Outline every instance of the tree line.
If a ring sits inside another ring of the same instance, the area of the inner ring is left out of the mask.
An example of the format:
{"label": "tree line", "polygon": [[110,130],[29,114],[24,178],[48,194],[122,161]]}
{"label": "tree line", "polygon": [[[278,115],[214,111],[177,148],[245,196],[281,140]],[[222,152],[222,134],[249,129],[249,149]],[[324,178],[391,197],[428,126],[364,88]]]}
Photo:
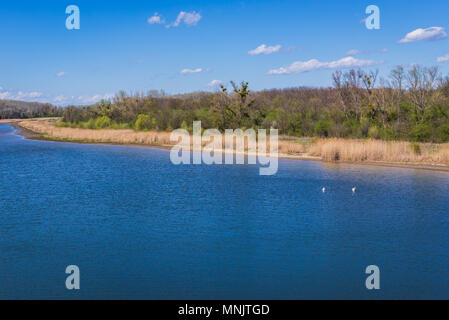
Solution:
{"label": "tree line", "polygon": [[233,129],[238,128],[278,128],[281,135],[314,137],[370,138],[389,140],[408,140],[426,142],[449,142],[449,77],[443,77],[437,67],[412,66],[409,70],[399,65],[385,78],[380,77],[377,70],[371,71],[353,70],[335,72],[332,77],[334,87],[317,89],[304,87],[296,88],[267,90],[255,92],[249,90],[249,85],[246,81],[239,84],[232,82],[229,87],[221,86],[217,92],[201,92],[179,95],[166,95],[162,92],[140,93],[129,95],[121,91],[116,97],[109,101],[104,100],[94,105],[85,107],[69,107],[64,110],[62,122],[58,125],[65,126],[96,129],[109,128],[127,128],[137,130],[155,130],[168,131],[179,128],[191,130],[193,120],[201,120],[203,128]]}
{"label": "tree line", "polygon": [[48,103],[29,102],[10,100],[0,100],[0,119],[22,119],[27,118],[50,117],[59,117],[63,115],[64,111],[63,109],[54,106]]}

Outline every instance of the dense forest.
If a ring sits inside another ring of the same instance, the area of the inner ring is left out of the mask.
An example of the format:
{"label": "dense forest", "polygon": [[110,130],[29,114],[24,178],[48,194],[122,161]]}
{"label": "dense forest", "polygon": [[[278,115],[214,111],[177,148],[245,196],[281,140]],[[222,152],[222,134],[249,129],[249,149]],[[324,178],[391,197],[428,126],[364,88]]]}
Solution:
{"label": "dense forest", "polygon": [[64,110],[47,103],[28,102],[11,100],[0,100],[0,119],[22,119],[26,118],[49,117],[55,117],[62,116]]}
{"label": "dense forest", "polygon": [[437,67],[415,66],[407,70],[399,65],[385,78],[380,78],[377,71],[350,70],[345,72],[338,71],[333,74],[333,87],[320,89],[298,88],[252,92],[245,81],[240,84],[231,82],[230,88],[222,86],[217,92],[209,93],[205,92],[167,96],[162,93],[156,93],[128,95],[123,91],[110,101],[104,101],[88,107],[69,107],[65,110],[62,122],[58,125],[93,129],[112,128],[130,128],[136,130],[170,130],[178,128],[191,129],[193,120],[202,120],[202,128],[217,128],[221,130],[228,128],[278,128],[282,135],[357,138],[371,138],[389,140],[409,140],[427,142],[449,142],[449,77],[442,77]]}

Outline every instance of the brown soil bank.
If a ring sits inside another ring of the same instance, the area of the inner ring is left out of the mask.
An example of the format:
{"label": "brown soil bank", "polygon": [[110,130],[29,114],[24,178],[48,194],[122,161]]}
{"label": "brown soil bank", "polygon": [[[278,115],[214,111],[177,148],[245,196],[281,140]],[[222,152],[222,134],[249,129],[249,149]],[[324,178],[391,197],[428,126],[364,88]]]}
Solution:
{"label": "brown soil bank", "polygon": [[[449,144],[421,144],[399,141],[390,141],[343,139],[304,139],[288,137],[281,137],[279,144],[279,157],[295,159],[321,160],[331,162],[346,162],[376,165],[449,171]],[[118,130],[110,129],[98,130],[58,127],[54,125],[54,119],[31,119],[18,122],[19,127],[26,130],[23,134],[31,138],[70,142],[136,145],[167,148],[175,144],[175,142],[170,141],[170,132],[137,132],[133,130]]]}

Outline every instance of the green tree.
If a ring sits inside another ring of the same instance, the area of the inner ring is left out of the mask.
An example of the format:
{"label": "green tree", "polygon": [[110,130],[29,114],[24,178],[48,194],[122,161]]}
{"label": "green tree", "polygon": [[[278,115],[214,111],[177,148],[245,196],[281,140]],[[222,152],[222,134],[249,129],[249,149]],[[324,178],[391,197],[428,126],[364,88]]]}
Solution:
{"label": "green tree", "polygon": [[110,118],[106,116],[104,116],[97,118],[97,120],[95,122],[95,126],[97,129],[101,129],[105,128],[110,127],[112,123]]}
{"label": "green tree", "polygon": [[315,133],[319,136],[324,137],[328,137],[331,126],[331,122],[330,121],[326,121],[320,120],[322,121],[318,121],[315,126]]}
{"label": "green tree", "polygon": [[136,130],[141,131],[149,130],[154,129],[156,125],[156,121],[155,118],[152,118],[148,115],[143,114],[139,114],[137,119],[135,123],[135,126]]}
{"label": "green tree", "polygon": [[427,141],[431,138],[432,134],[432,132],[431,127],[427,124],[419,124],[412,128],[413,129],[409,132],[413,140],[419,142],[423,142]]}

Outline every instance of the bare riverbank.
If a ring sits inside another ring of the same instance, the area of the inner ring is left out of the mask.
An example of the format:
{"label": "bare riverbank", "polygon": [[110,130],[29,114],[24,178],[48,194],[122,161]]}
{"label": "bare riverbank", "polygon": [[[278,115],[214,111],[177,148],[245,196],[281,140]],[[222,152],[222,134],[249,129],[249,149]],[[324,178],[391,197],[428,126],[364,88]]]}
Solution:
{"label": "bare riverbank", "polygon": [[[322,161],[332,163],[351,163],[391,167],[431,170],[449,172],[449,144],[420,144],[398,141],[393,141],[338,139],[304,139],[289,137],[281,137],[279,144],[279,157],[288,159]],[[156,148],[169,149],[176,143],[170,140],[170,132],[137,132],[133,130],[122,130],[108,129],[100,130],[57,127],[54,123],[55,119],[28,119],[23,121],[13,120],[14,126],[20,130],[20,134],[30,139],[92,144],[123,145]]]}

